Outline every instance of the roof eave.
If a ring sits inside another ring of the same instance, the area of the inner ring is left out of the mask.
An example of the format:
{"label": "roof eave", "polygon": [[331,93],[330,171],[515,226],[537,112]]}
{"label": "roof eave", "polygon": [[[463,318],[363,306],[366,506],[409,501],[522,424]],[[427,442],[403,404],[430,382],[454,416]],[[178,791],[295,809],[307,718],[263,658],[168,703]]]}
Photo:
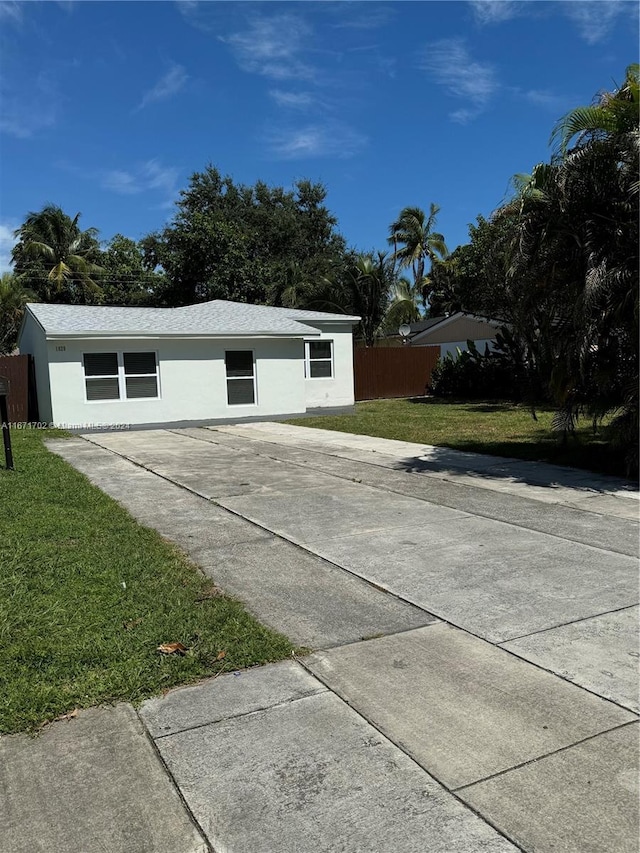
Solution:
{"label": "roof eave", "polygon": [[322,334],[317,330],[310,327],[308,331],[292,332],[231,332],[201,333],[133,331],[110,331],[106,332],[86,331],[45,331],[46,340],[76,339],[81,340],[166,339],[188,339],[193,340],[228,339],[303,339]]}

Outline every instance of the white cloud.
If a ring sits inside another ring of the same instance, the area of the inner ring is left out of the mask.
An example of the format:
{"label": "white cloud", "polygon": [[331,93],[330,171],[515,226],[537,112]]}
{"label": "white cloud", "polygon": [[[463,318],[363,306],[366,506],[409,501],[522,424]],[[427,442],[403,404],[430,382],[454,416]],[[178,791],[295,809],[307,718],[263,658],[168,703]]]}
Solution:
{"label": "white cloud", "polygon": [[0,82],[0,88],[2,95],[2,111],[0,117],[0,132],[19,138],[28,138],[38,131],[54,125],[56,121],[60,98],[58,91],[46,73],[40,73],[36,79],[34,87],[31,91],[18,90],[5,79]]}
{"label": "white cloud", "polygon": [[547,109],[554,110],[569,109],[573,101],[565,96],[555,94],[546,90],[530,90],[525,93],[525,98],[533,104]]}
{"label": "white cloud", "polygon": [[241,68],[246,71],[268,77],[275,80],[302,79],[309,80],[315,77],[315,70],[301,59],[300,55],[304,53],[304,44],[311,32],[309,26],[300,18],[290,14],[283,14],[270,17],[256,17],[251,20],[248,30],[220,38],[231,47]]}
{"label": "white cloud", "polygon": [[629,11],[637,11],[637,4],[618,0],[607,0],[603,3],[598,0],[571,0],[562,4],[566,14],[576,25],[581,36],[588,44],[595,44],[608,36],[618,16]]}
{"label": "white cloud", "polygon": [[521,3],[510,0],[470,0],[470,2],[476,22],[481,25],[502,23],[515,17],[520,13],[521,7]]}
{"label": "white cloud", "polygon": [[15,0],[3,0],[0,3],[0,21],[9,23],[20,24],[23,19],[23,4],[18,2]]}
{"label": "white cloud", "polygon": [[272,130],[268,135],[267,141],[273,155],[281,159],[309,159],[329,157],[336,157],[344,160],[354,155],[366,145],[367,141],[365,137],[346,125],[333,122],[322,124],[312,124],[299,128],[280,128]]}
{"label": "white cloud", "polygon": [[494,94],[501,87],[492,65],[473,61],[462,39],[446,39],[426,45],[419,67],[426,71],[451,95],[466,100],[467,106],[450,114],[452,120],[465,123],[476,117],[484,110]]}
{"label": "white cloud", "polygon": [[177,64],[173,64],[169,71],[156,83],[154,87],[144,94],[139,105],[137,106],[135,111],[139,111],[151,103],[168,98],[178,93],[184,86],[189,78],[184,67]]}
{"label": "white cloud", "polygon": [[123,195],[134,195],[151,191],[160,191],[163,196],[172,197],[176,194],[176,187],[179,170],[174,167],[164,167],[158,159],[152,159],[127,170],[116,169],[104,172],[101,176],[101,183],[103,188]]}
{"label": "white cloud", "polygon": [[313,105],[315,100],[311,94],[307,92],[293,92],[276,89],[268,91],[270,96],[278,106],[296,109],[306,109]]}
{"label": "white cloud", "polygon": [[14,236],[14,232],[17,226],[6,222],[0,224],[0,273],[10,271],[11,269],[11,252],[18,239]]}

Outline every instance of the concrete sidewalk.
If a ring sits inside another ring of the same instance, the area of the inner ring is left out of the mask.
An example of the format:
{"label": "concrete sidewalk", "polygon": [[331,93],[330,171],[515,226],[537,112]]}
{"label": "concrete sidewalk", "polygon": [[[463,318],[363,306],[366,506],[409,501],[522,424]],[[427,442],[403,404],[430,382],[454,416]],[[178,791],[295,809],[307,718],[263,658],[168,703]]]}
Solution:
{"label": "concrete sidewalk", "polygon": [[[427,448],[273,423],[211,429],[108,434],[51,443],[52,447],[141,520],[181,546],[221,587],[243,600],[260,619],[315,650],[309,657],[227,675],[146,702],[139,712],[148,736],[128,739],[126,748],[140,753],[127,769],[122,752],[100,753],[92,792],[95,820],[79,822],[88,842],[63,847],[64,821],[73,821],[74,809],[60,808],[39,824],[27,821],[29,851],[151,850],[140,839],[165,830],[178,851],[209,849],[231,853],[294,853],[309,850],[373,853],[425,851],[637,851],[637,601],[637,500],[627,484],[561,469],[517,471],[511,463],[466,455],[435,459]],[[18,827],[20,808],[48,795],[44,788],[29,800],[28,775],[46,753],[46,734],[38,741],[8,737],[0,744],[25,772],[0,776],[10,795],[12,826]],[[105,792],[148,761],[165,782],[150,783],[166,806],[155,825],[139,804],[141,782],[128,785],[133,794],[116,806]],[[113,726],[125,725],[122,709],[82,712],[78,720],[58,724],[78,762],[94,762],[90,737],[73,744],[74,732],[91,730],[92,715],[113,715]],[[69,800],[83,775],[79,772],[64,789]],[[112,827],[131,822],[128,838]],[[48,781],[56,787],[56,769],[52,761]]]}

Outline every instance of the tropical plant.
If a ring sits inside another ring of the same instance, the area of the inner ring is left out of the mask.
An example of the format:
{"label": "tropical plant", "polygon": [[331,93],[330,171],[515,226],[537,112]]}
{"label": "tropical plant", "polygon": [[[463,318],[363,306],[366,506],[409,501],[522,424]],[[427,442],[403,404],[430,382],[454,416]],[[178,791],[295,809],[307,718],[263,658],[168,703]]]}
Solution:
{"label": "tropical plant", "polygon": [[390,289],[394,280],[393,265],[384,253],[378,252],[377,254],[367,253],[356,256],[347,267],[342,280],[342,284],[349,308],[349,313],[362,317],[355,335],[362,337],[366,346],[373,346],[385,317],[388,305]]}
{"label": "tropical plant", "polygon": [[24,307],[28,301],[33,300],[34,295],[24,288],[15,275],[9,272],[4,272],[0,278],[0,355],[11,354],[16,348],[19,330],[24,312]]}
{"label": "tropical plant", "polygon": [[[623,86],[613,92],[599,95],[595,104],[572,111],[557,125],[553,138],[559,144],[551,163],[537,165],[529,176],[518,176],[518,227],[509,276],[509,296],[519,310],[519,331],[536,334],[538,353],[544,353],[549,366],[548,385],[559,408],[555,425],[566,433],[574,430],[576,419],[586,414],[596,423],[611,415],[613,438],[625,446],[629,470],[637,469],[638,390],[638,185],[638,143],[640,136],[638,116],[638,66],[629,67]],[[577,136],[574,147],[567,146]]]}
{"label": "tropical plant", "polygon": [[420,294],[425,308],[429,297],[431,282],[426,273],[426,264],[447,257],[448,252],[443,235],[434,231],[439,207],[431,202],[429,216],[419,207],[404,207],[399,216],[390,226],[388,243],[394,247],[392,258],[402,269],[412,269],[414,290]]}
{"label": "tropical plant", "polygon": [[29,213],[24,223],[14,234],[19,239],[12,252],[15,273],[23,284],[34,292],[37,298],[46,302],[76,303],[100,301],[102,291],[96,279],[104,271],[98,265],[100,254],[97,229],[93,228],[82,231],[79,226],[79,212],[72,220],[59,206],[47,205],[41,211]]}

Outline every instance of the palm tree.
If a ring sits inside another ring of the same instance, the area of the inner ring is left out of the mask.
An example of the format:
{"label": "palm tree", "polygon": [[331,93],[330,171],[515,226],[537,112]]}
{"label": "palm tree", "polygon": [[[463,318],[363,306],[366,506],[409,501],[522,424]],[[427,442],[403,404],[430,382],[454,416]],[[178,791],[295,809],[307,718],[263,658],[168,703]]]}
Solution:
{"label": "palm tree", "polygon": [[12,353],[16,347],[18,334],[23,317],[25,304],[34,298],[34,295],[24,288],[16,276],[9,272],[4,272],[0,278],[0,355]]}
{"label": "palm tree", "polygon": [[400,213],[399,218],[390,225],[388,243],[394,247],[392,258],[402,268],[411,268],[413,275],[415,291],[420,293],[425,307],[428,299],[430,281],[425,272],[426,263],[447,257],[448,251],[442,234],[433,231],[440,208],[431,202],[429,216],[419,207],[405,207]]}
{"label": "palm tree", "polygon": [[379,252],[375,258],[372,253],[357,255],[348,266],[343,281],[343,287],[349,299],[351,313],[361,317],[359,328],[366,346],[373,346],[385,316],[389,300],[389,294],[393,279],[393,268],[385,254]]}
{"label": "palm tree", "polygon": [[48,302],[76,302],[97,301],[101,295],[101,289],[95,278],[104,271],[97,265],[100,255],[97,229],[92,228],[82,231],[78,224],[80,213],[72,219],[59,207],[47,204],[41,211],[29,213],[24,223],[15,233],[18,241],[12,253],[16,273],[23,282],[34,290],[38,297]]}
{"label": "palm tree", "polygon": [[552,134],[551,142],[557,144],[562,155],[566,154],[570,141],[578,135],[578,144],[598,138],[633,134],[637,141],[638,115],[640,100],[640,65],[632,64],[626,68],[624,83],[612,92],[601,92],[592,105],[578,108],[571,111],[558,122]]}
{"label": "palm tree", "polygon": [[[510,273],[510,290],[521,309],[522,329],[535,325],[539,348],[547,353],[550,389],[559,406],[557,425],[571,431],[578,416],[586,413],[597,422],[607,415],[614,415],[614,432],[627,450],[628,469],[637,468],[638,387],[638,287],[639,264],[637,232],[638,154],[639,124],[637,66],[631,66],[621,89],[600,96],[597,105],[572,111],[557,126],[555,136],[560,145],[551,163],[538,165],[529,176],[519,176],[518,231]],[[568,143],[578,134],[576,144],[569,150]],[[635,125],[629,120],[633,111]]]}
{"label": "palm tree", "polygon": [[404,323],[410,323],[420,319],[420,304],[422,300],[422,295],[408,277],[398,277],[391,284],[389,292],[389,301],[384,320],[384,331],[389,334],[397,334],[399,326]]}

